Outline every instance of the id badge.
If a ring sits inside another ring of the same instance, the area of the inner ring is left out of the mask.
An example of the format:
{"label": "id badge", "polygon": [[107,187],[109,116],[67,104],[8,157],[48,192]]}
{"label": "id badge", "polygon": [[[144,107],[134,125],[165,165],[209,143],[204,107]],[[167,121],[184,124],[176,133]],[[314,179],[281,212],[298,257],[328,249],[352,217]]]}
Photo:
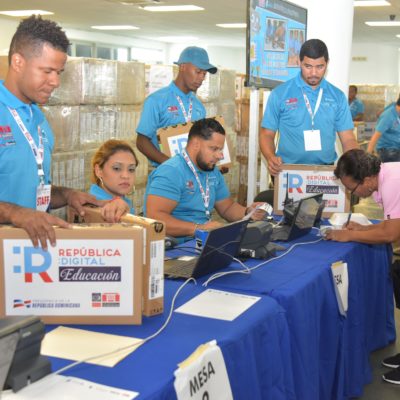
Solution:
{"label": "id badge", "polygon": [[305,150],[308,151],[318,151],[322,150],[321,143],[321,141],[320,130],[305,130],[304,133],[304,138]]}
{"label": "id badge", "polygon": [[51,185],[40,185],[37,187],[36,198],[36,210],[46,212],[50,204],[51,196]]}

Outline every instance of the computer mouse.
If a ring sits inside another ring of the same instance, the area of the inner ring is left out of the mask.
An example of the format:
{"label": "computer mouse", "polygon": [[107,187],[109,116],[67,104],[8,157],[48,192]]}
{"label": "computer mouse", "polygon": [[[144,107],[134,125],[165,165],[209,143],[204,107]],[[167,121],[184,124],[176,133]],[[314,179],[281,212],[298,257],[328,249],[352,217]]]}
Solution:
{"label": "computer mouse", "polygon": [[168,250],[173,248],[177,246],[178,244],[178,240],[175,238],[170,236],[166,236],[164,240],[165,248],[165,250]]}

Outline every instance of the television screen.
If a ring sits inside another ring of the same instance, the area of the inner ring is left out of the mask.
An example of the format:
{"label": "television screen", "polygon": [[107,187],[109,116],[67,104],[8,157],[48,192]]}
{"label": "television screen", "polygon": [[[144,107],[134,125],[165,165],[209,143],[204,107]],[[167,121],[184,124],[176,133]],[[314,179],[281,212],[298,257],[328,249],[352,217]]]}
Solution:
{"label": "television screen", "polygon": [[303,8],[283,0],[248,0],[247,39],[246,86],[261,88],[272,88],[296,76],[299,70],[299,54],[301,46],[306,39],[307,19],[307,10]]}

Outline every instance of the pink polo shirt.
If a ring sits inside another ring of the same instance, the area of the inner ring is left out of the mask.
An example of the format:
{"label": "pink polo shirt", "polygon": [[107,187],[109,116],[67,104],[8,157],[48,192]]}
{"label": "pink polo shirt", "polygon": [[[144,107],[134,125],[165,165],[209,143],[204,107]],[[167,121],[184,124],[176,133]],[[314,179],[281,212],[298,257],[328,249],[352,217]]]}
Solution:
{"label": "pink polo shirt", "polygon": [[372,194],[376,202],[382,205],[384,210],[384,219],[391,219],[400,218],[400,162],[381,163],[381,169],[378,176],[378,190]]}

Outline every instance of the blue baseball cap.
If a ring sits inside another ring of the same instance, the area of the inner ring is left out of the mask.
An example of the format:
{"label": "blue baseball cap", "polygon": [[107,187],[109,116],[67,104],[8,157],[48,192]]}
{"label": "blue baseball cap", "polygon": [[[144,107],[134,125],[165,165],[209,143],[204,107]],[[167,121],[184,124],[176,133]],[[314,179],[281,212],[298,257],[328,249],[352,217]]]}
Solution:
{"label": "blue baseball cap", "polygon": [[190,63],[203,70],[205,70],[214,75],[217,71],[216,67],[209,63],[209,59],[208,54],[206,50],[202,48],[194,46],[191,46],[184,49],[180,55],[179,60],[173,63],[178,65],[186,63]]}

